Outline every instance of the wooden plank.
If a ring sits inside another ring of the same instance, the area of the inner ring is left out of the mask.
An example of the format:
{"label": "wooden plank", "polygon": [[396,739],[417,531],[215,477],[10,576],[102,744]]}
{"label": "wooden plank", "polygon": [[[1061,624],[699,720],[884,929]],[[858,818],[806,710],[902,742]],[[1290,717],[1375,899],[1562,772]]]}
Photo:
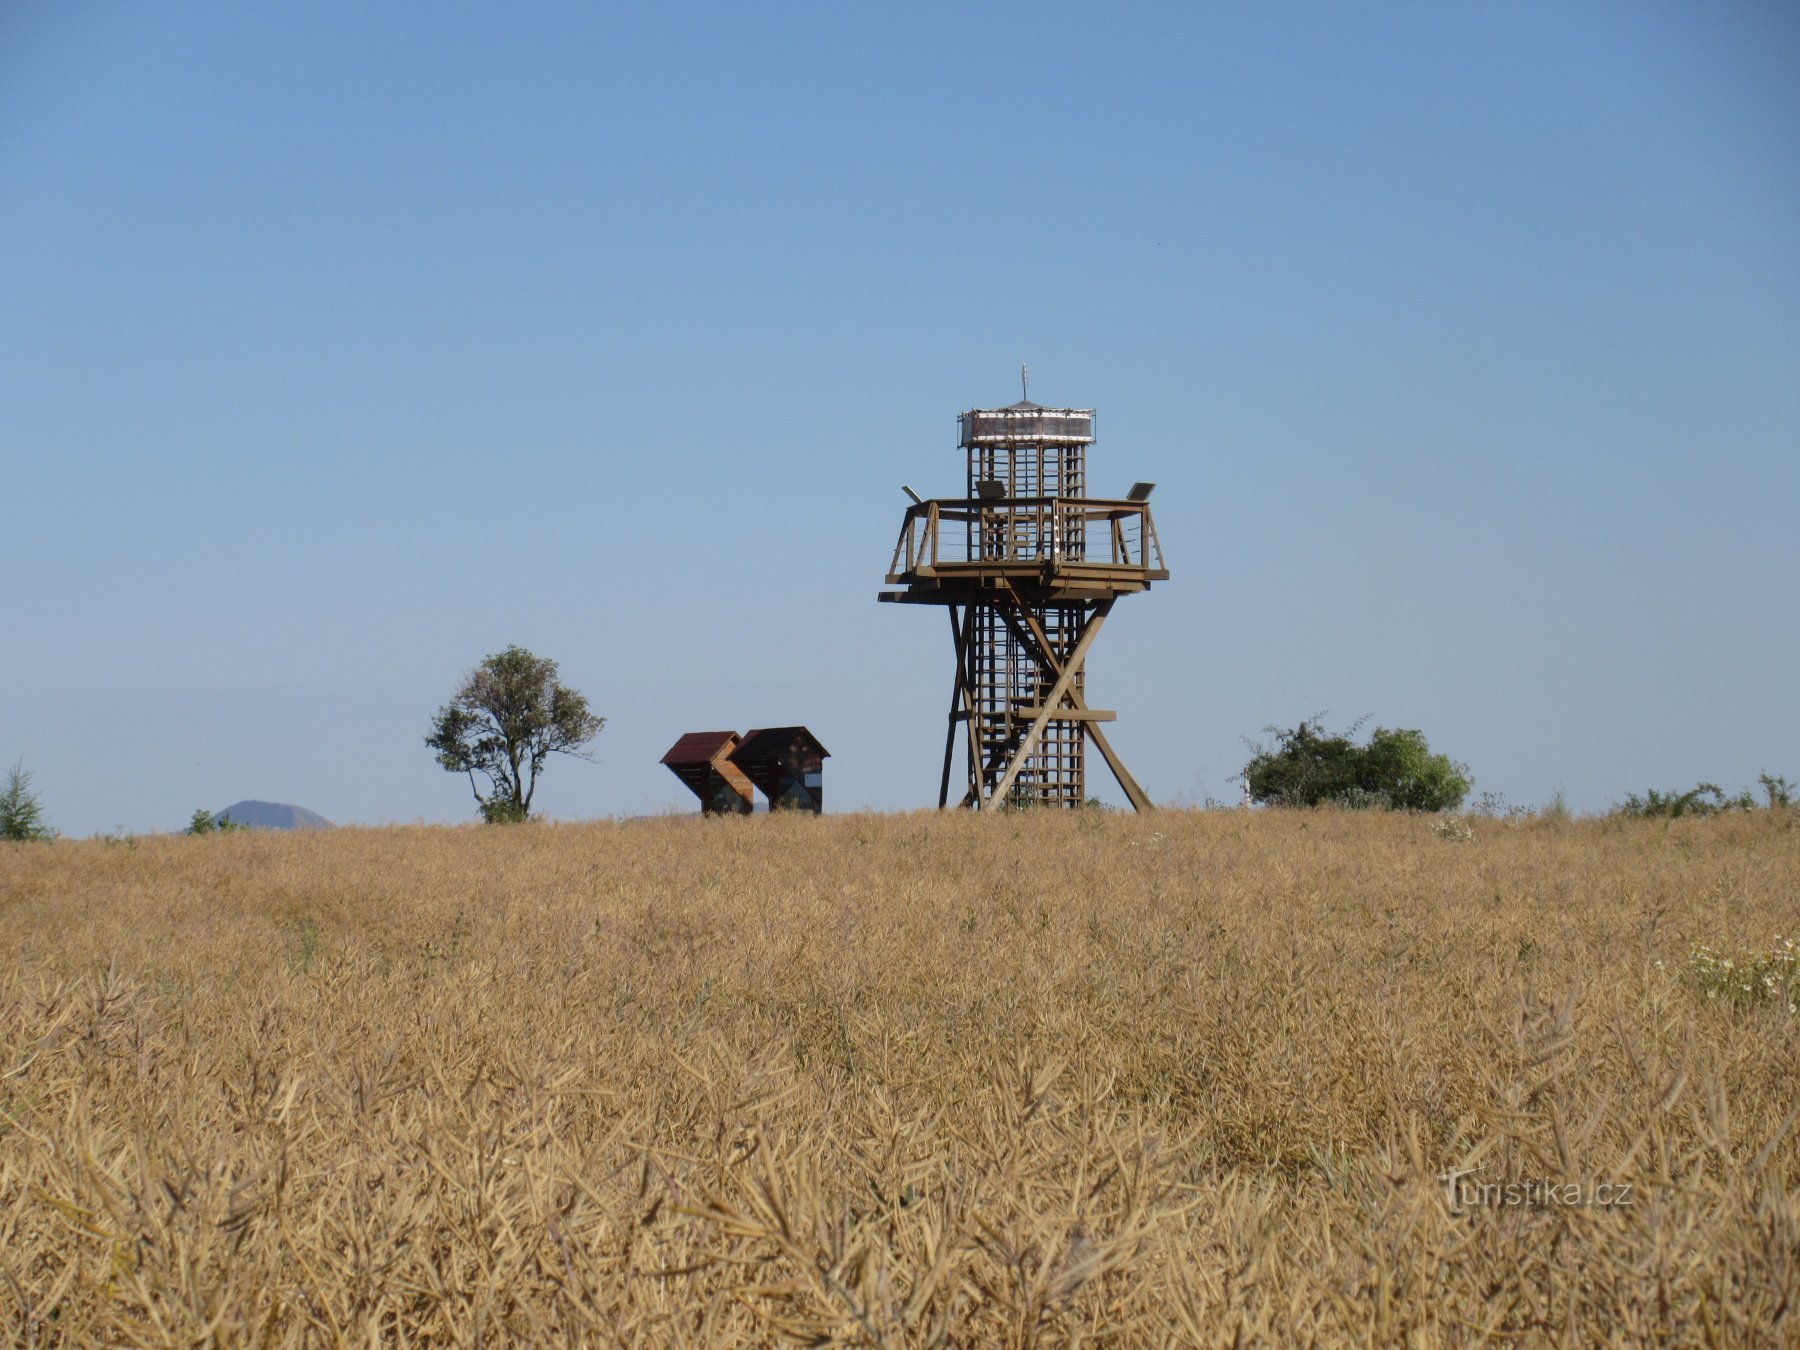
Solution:
{"label": "wooden plank", "polygon": [[[1073,707],[1047,708],[1051,721],[1082,722],[1110,722],[1116,720],[1117,712]],[[1045,705],[1014,707],[1014,716],[1028,716],[1034,719],[1046,710]]]}

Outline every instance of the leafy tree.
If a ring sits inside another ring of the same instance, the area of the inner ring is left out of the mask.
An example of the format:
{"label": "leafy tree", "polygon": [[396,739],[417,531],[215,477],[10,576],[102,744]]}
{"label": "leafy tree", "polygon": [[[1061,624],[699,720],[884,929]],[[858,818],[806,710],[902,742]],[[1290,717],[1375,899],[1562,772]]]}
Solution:
{"label": "leafy tree", "polygon": [[467,774],[481,814],[490,823],[513,823],[528,819],[538,777],[553,752],[588,759],[582,748],[601,731],[606,719],[592,714],[584,696],[557,681],[557,663],[511,645],[504,652],[489,656],[465,677],[450,702],[437,711],[425,742],[445,771]]}
{"label": "leafy tree", "polygon": [[38,795],[30,789],[32,773],[24,769],[21,759],[8,771],[4,788],[0,788],[0,840],[15,841],[48,840],[56,837],[56,831],[47,825]]}
{"label": "leafy tree", "polygon": [[1357,748],[1349,735],[1326,732],[1319,717],[1303,721],[1291,731],[1273,726],[1263,729],[1277,738],[1275,748],[1253,745],[1254,754],[1241,774],[1253,801],[1265,804],[1301,806],[1343,799],[1358,784],[1355,763]]}
{"label": "leafy tree", "polygon": [[1366,745],[1355,744],[1359,723],[1344,733],[1327,732],[1319,716],[1291,728],[1265,727],[1275,738],[1274,746],[1252,744],[1253,756],[1240,774],[1254,802],[1287,806],[1315,806],[1327,802],[1345,806],[1437,811],[1458,808],[1473,784],[1466,766],[1431,751],[1423,733],[1417,730],[1376,728]]}
{"label": "leafy tree", "polygon": [[1459,808],[1473,785],[1467,766],[1453,761],[1446,755],[1432,753],[1423,733],[1415,729],[1392,730],[1376,728],[1362,754],[1360,785],[1367,791],[1384,793],[1394,809],[1432,812]]}

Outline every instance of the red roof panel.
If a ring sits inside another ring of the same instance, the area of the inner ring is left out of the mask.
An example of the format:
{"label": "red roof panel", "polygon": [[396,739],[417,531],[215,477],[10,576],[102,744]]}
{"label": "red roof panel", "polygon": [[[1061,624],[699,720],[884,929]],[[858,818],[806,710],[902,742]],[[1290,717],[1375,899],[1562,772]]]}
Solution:
{"label": "red roof panel", "polygon": [[729,753],[739,740],[735,731],[702,731],[683,734],[659,762],[671,767],[708,764],[722,754]]}

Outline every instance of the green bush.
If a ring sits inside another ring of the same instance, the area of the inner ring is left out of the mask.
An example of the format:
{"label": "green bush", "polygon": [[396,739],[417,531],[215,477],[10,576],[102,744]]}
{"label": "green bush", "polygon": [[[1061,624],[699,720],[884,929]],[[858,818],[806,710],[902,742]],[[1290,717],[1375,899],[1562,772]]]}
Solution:
{"label": "green bush", "polygon": [[489,824],[519,824],[530,818],[528,808],[522,803],[510,798],[496,796],[479,801],[478,808],[484,821]]}
{"label": "green bush", "polygon": [[1459,808],[1473,784],[1467,766],[1432,752],[1423,733],[1417,730],[1376,728],[1365,745],[1355,744],[1356,725],[1346,733],[1331,733],[1316,716],[1291,729],[1265,727],[1275,738],[1274,746],[1251,745],[1254,754],[1241,773],[1253,802],[1281,806],[1315,806],[1328,803],[1359,809],[1376,808],[1434,812]]}
{"label": "green bush", "polygon": [[198,808],[193,814],[186,832],[190,835],[202,835],[216,832],[223,833],[245,830],[249,827],[243,823],[231,820],[227,814],[215,815],[204,808]]}
{"label": "green bush", "polygon": [[[1619,815],[1637,818],[1677,818],[1685,816],[1709,816],[1731,811],[1747,811],[1757,809],[1759,804],[1748,788],[1734,796],[1727,796],[1717,784],[1702,782],[1685,792],[1661,792],[1650,788],[1643,797],[1631,792],[1616,810]],[[1774,776],[1765,772],[1758,776],[1764,792],[1766,810],[1792,808],[1795,785],[1782,776]]]}

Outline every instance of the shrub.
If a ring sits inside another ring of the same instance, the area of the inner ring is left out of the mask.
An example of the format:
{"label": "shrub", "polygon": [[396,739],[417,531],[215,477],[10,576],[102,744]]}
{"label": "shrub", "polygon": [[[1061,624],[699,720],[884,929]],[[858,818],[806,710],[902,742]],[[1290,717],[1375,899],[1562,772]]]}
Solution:
{"label": "shrub", "polygon": [[484,821],[489,824],[517,824],[529,819],[529,810],[524,804],[511,798],[495,796],[480,800],[478,808]]}
{"label": "shrub", "polygon": [[[1617,815],[1636,818],[1676,818],[1686,816],[1709,816],[1730,811],[1747,811],[1757,809],[1758,804],[1750,790],[1746,789],[1734,796],[1727,796],[1717,784],[1702,782],[1685,792],[1663,792],[1650,788],[1643,797],[1631,792],[1616,810]],[[1792,807],[1795,785],[1784,777],[1765,773],[1759,774],[1759,782],[1765,792],[1765,809],[1788,809]]]}
{"label": "shrub", "polygon": [[197,808],[192,816],[186,833],[190,835],[202,835],[216,832],[223,833],[245,830],[249,827],[241,822],[231,820],[227,814],[216,815],[204,808]]}
{"label": "shrub", "polygon": [[1326,732],[1320,718],[1312,718],[1290,730],[1272,726],[1264,729],[1277,738],[1273,748],[1252,743],[1253,756],[1240,775],[1255,802],[1281,806],[1313,806],[1328,803],[1359,809],[1382,808],[1434,812],[1459,808],[1473,784],[1467,766],[1432,752],[1423,733],[1415,729],[1375,729],[1364,746],[1353,741],[1358,725],[1343,733]]}

